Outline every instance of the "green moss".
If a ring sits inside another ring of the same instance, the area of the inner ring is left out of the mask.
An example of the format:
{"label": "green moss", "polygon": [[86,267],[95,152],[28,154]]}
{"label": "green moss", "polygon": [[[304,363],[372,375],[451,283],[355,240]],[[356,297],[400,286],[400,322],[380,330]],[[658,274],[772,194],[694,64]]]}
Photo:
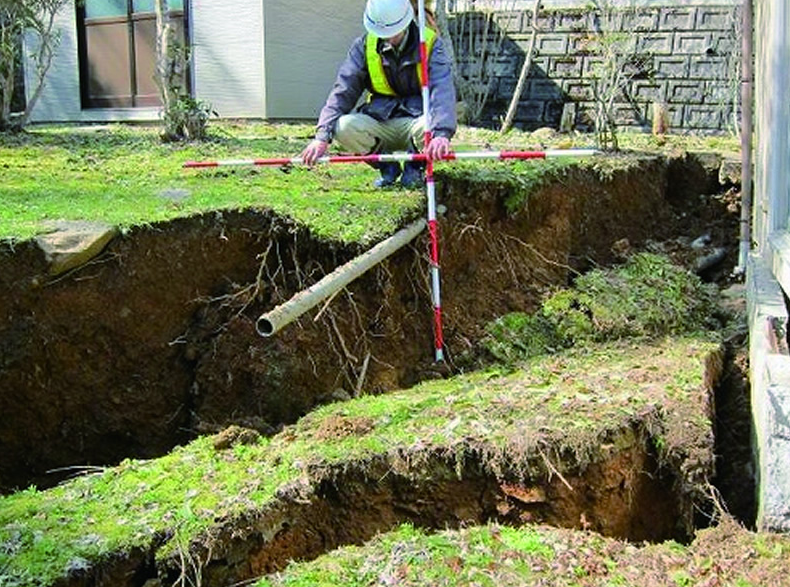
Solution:
{"label": "green moss", "polygon": [[[190,144],[161,144],[157,127],[114,125],[87,127],[61,126],[36,126],[29,132],[17,135],[0,134],[0,200],[0,240],[23,240],[38,234],[47,220],[97,220],[122,227],[144,225],[219,209],[269,208],[306,224],[318,237],[349,242],[369,243],[390,234],[406,219],[422,211],[422,193],[412,190],[371,190],[375,172],[365,165],[332,165],[292,169],[288,174],[271,167],[240,167],[205,170],[184,170],[181,165],[188,160],[237,159],[296,156],[309,140],[314,129],[307,125],[213,122],[209,142]],[[509,191],[506,204],[511,213],[522,209],[539,186],[562,175],[573,165],[590,165],[604,177],[628,163],[629,157],[596,157],[580,160],[575,157],[532,161],[507,161],[488,160],[437,165],[437,176],[461,177],[475,184],[506,186]],[[462,127],[453,143],[456,150],[542,150],[546,148],[589,148],[593,141],[589,134],[559,135],[549,138],[515,130],[503,136],[494,131]],[[622,148],[669,151],[687,148],[738,151],[738,141],[719,137],[664,137],[660,146],[651,135],[622,133]],[[187,195],[175,201],[161,195],[170,189]]]}
{"label": "green moss", "polygon": [[512,313],[488,324],[482,346],[497,360],[510,364],[560,348],[633,337],[650,338],[703,331],[712,326],[711,319],[716,307],[714,287],[704,284],[697,276],[674,264],[666,257],[648,253],[639,253],[630,258],[624,266],[608,269],[597,269],[579,277],[571,288],[563,288],[548,296],[534,315]]}
{"label": "green moss", "polygon": [[331,563],[325,560],[308,563],[293,572],[262,580],[257,585],[261,587],[287,586],[292,587],[312,587],[316,585],[345,585],[350,586],[378,584],[389,580],[398,585],[447,585],[468,584],[470,580],[479,585],[497,585],[496,577],[500,569],[519,573],[525,579],[531,575],[527,558],[550,562],[554,555],[553,549],[546,544],[538,531],[518,531],[505,527],[486,527],[465,531],[463,542],[459,541],[454,533],[428,534],[409,525],[404,525],[391,532],[380,536],[364,547],[347,547],[338,552]]}
{"label": "green moss", "polygon": [[529,199],[539,188],[559,179],[571,168],[585,164],[585,160],[574,157],[561,157],[563,158],[514,161],[484,160],[480,161],[459,161],[451,166],[443,167],[437,173],[438,178],[444,177],[463,182],[475,189],[502,189],[506,194],[504,201],[508,213],[514,214],[529,204]]}
{"label": "green moss", "polygon": [[495,359],[506,364],[512,364],[525,359],[554,351],[565,346],[559,336],[555,325],[542,313],[531,315],[519,312],[514,312],[506,315],[486,325],[486,336],[483,341],[484,346]]}
{"label": "green moss", "polygon": [[[396,584],[402,587],[443,586],[460,587],[486,585],[509,587],[528,585],[551,585],[555,587],[623,587],[637,585],[671,585],[686,587],[716,584],[744,587],[752,585],[784,584],[786,570],[785,559],[773,553],[756,554],[754,546],[764,535],[750,533],[740,527],[734,532],[726,528],[717,536],[716,546],[722,550],[714,561],[704,540],[682,547],[673,542],[637,545],[620,542],[592,533],[529,525],[517,529],[490,524],[483,526],[430,534],[409,526],[402,526],[378,536],[363,547],[345,547],[307,563],[294,563],[283,572],[263,579],[257,583],[257,587],[306,587],[316,585],[340,585],[358,587],[376,584]],[[788,545],[787,537],[775,536],[772,541]],[[704,532],[717,534],[718,530],[714,528]]]}
{"label": "green moss", "polygon": [[[161,144],[156,128],[117,126],[93,128],[42,127],[23,135],[0,135],[0,200],[0,239],[26,239],[40,232],[44,222],[56,220],[92,220],[125,227],[158,222],[219,209],[269,208],[306,224],[315,235],[326,239],[366,243],[390,234],[421,206],[420,192],[401,190],[381,191],[369,187],[376,173],[365,165],[318,166],[314,169],[298,168],[286,173],[274,167],[228,167],[206,170],[184,170],[181,165],[188,160],[236,159],[296,156],[307,141],[306,128],[270,125],[228,128],[208,142],[197,144]],[[185,194],[176,200],[166,197],[167,190]]]}
{"label": "green moss", "polygon": [[[576,355],[537,356],[547,350],[555,350],[589,329],[588,312],[599,312],[603,323],[621,323],[597,307],[599,296],[559,295],[538,318],[519,314],[491,327],[491,336],[520,340],[514,352],[502,345],[499,351],[508,361],[536,355],[522,370],[506,377],[492,371],[422,385],[412,390],[322,408],[272,439],[216,451],[212,438],[202,438],[162,458],[148,461],[132,460],[44,492],[33,488],[0,499],[0,586],[40,586],[134,548],[151,549],[165,541],[157,556],[168,556],[222,520],[244,511],[264,509],[284,486],[301,481],[311,482],[310,472],[399,451],[436,445],[461,459],[466,446],[477,443],[492,460],[507,452],[513,442],[523,449],[526,438],[567,442],[577,450],[595,450],[596,430],[619,426],[657,400],[639,395],[641,383],[628,380],[628,372],[655,359],[655,350],[596,348]],[[372,172],[363,166],[281,170],[244,168],[214,171],[183,171],[184,160],[295,155],[309,138],[310,128],[269,125],[228,126],[210,142],[198,145],[161,145],[154,129],[114,126],[103,129],[41,128],[25,136],[0,136],[0,198],[0,239],[20,239],[35,235],[44,221],[64,218],[99,220],[123,226],[149,223],[216,209],[271,208],[304,222],[315,234],[328,238],[364,242],[385,235],[422,205],[419,192],[369,190]],[[499,182],[512,190],[507,207],[518,211],[542,183],[560,176],[579,161],[548,161],[449,165],[444,172],[484,183]],[[667,383],[679,399],[700,386],[699,356],[711,350],[702,343],[677,341],[665,344],[660,352],[689,374]],[[484,565],[507,540],[510,552],[542,548],[539,539],[503,533],[478,537],[481,553],[474,563]],[[374,424],[365,434],[327,438],[319,432],[337,418],[366,419]],[[177,202],[160,196],[164,189],[184,190],[189,196]],[[311,584],[344,584],[318,574]],[[583,386],[565,378],[567,373],[583,374]],[[528,148],[529,134],[518,137],[516,148]],[[529,570],[523,559],[511,559],[514,568]],[[437,541],[436,552],[452,548]],[[684,289],[679,286],[673,295],[682,297]]]}

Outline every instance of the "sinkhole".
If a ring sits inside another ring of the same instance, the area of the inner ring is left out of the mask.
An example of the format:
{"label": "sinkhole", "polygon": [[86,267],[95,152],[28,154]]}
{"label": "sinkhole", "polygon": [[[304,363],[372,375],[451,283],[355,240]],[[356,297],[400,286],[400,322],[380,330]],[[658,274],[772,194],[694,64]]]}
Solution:
{"label": "sinkhole", "polygon": [[[0,248],[0,283],[9,294],[0,303],[0,410],[7,415],[0,423],[4,457],[0,463],[0,486],[6,494],[33,483],[41,489],[124,460],[156,458],[198,437],[210,436],[219,455],[262,438],[280,438],[317,407],[407,390],[418,383],[478,372],[486,363],[480,344],[487,323],[511,311],[535,311],[546,292],[593,268],[612,265],[641,249],[660,253],[726,289],[738,254],[739,196],[737,184],[726,179],[719,155],[685,154],[677,157],[629,156],[606,173],[591,167],[568,167],[526,194],[517,181],[439,175],[438,197],[448,210],[440,221],[446,363],[434,364],[430,287],[425,243],[420,237],[272,337],[259,336],[255,319],[359,254],[363,247],[317,240],[305,228],[265,210],[223,211],[135,229],[114,239],[96,259],[60,278],[48,277],[47,259],[33,241]],[[428,441],[304,471],[303,477],[280,488],[268,506],[226,516],[217,511],[214,529],[188,548],[201,565],[202,585],[227,585],[282,568],[290,560],[311,558],[343,544],[358,543],[405,520],[426,528],[456,527],[493,520],[509,524],[542,523],[589,529],[628,540],[688,539],[710,505],[694,483],[712,479],[733,513],[749,524],[754,507],[750,474],[749,411],[742,336],[733,335],[720,349],[688,354],[701,371],[700,410],[714,423],[709,436],[688,445],[705,454],[667,460],[663,444],[672,422],[659,403],[645,405],[638,414],[587,427],[574,436],[547,423],[508,439],[507,450],[489,442],[485,431],[458,439],[451,450]],[[173,535],[161,531],[144,545],[60,578],[58,585],[150,585],[179,577],[178,554],[156,554]],[[328,439],[370,438],[384,421],[347,415],[339,408],[319,424]],[[633,355],[613,371],[641,376],[632,384],[649,386],[664,367],[652,359],[670,354],[668,349]],[[564,406],[567,413],[587,399],[582,387]],[[554,370],[581,379],[586,375],[562,363]],[[519,422],[526,417],[501,407],[501,415]],[[460,392],[444,400],[451,411]],[[495,395],[483,410],[498,410]]]}

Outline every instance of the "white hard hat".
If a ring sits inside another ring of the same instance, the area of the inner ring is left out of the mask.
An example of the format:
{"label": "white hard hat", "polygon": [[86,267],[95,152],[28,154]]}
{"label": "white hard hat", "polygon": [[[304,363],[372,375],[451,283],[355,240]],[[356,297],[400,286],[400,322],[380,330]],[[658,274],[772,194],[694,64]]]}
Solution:
{"label": "white hard hat", "polygon": [[369,33],[380,38],[390,38],[405,30],[414,18],[414,11],[410,0],[368,0],[363,18],[364,26]]}

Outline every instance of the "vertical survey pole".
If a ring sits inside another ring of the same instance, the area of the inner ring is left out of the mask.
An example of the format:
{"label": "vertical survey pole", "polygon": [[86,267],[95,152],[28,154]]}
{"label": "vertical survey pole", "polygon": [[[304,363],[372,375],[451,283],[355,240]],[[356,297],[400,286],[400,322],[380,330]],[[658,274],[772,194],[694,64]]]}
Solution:
{"label": "vertical survey pole", "polygon": [[[429,159],[426,163],[427,218],[430,241],[430,252],[432,295],[432,299],[434,315],[434,337],[435,357],[436,363],[444,360],[440,279],[438,225],[436,211],[435,186],[433,172],[433,162]],[[424,137],[424,149],[428,146],[432,139],[430,107],[430,85],[426,36],[425,0],[418,0],[418,20],[420,39],[420,65],[422,72],[422,89],[423,112],[425,126]]]}

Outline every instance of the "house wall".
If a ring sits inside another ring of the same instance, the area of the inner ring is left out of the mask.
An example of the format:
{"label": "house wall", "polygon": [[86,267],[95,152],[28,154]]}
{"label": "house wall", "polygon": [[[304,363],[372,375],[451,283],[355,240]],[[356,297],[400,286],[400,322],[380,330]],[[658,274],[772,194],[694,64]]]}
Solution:
{"label": "house wall", "polygon": [[[192,0],[189,13],[193,51],[192,78],[194,96],[211,104],[220,116],[280,119],[315,119],[353,37],[362,33],[361,16],[365,0],[340,3],[330,0]],[[696,0],[682,3],[675,0],[612,0],[618,4],[643,6],[645,11],[633,29],[643,50],[653,53],[650,74],[635,79],[629,92],[633,100],[619,104],[619,124],[645,127],[651,123],[653,101],[667,103],[672,131],[717,131],[731,129],[735,112],[733,100],[737,93],[736,72],[738,45],[734,30],[741,0]],[[521,97],[515,125],[527,128],[558,124],[564,101],[578,102],[577,122],[581,128],[590,123],[592,106],[589,72],[595,61],[579,47],[579,37],[593,25],[585,12],[586,0],[543,0],[533,75]],[[61,11],[56,22],[63,36],[43,94],[32,116],[33,121],[157,119],[158,109],[81,110],[75,9],[72,4]],[[530,14],[534,0],[518,0],[515,4],[492,0],[477,0],[478,8],[510,7],[510,11],[496,18],[497,25],[505,27],[508,38],[504,52],[492,64],[494,76],[490,104],[484,112],[483,122],[495,126],[505,111],[514,89],[532,29]],[[460,68],[467,67],[477,56],[456,52]],[[451,2],[450,10],[463,10],[462,0]],[[28,61],[26,81],[30,92],[32,66]]]}
{"label": "house wall", "polygon": [[787,169],[790,164],[790,104],[786,90],[790,87],[790,10],[786,0],[770,0],[755,3],[758,31],[755,36],[756,82],[755,90],[758,107],[755,118],[757,137],[757,147],[755,151],[755,192],[756,196],[755,217],[755,234],[758,245],[764,247],[771,232],[787,227],[790,196],[790,176]]}
{"label": "house wall", "polygon": [[[352,39],[362,32],[362,15],[364,0],[340,3],[322,0],[190,0],[189,23],[192,48],[192,86],[194,96],[208,103],[223,118],[315,119],[333,83],[337,68],[345,56]],[[159,108],[119,109],[81,109],[76,11],[72,3],[58,13],[56,25],[61,34],[61,43],[52,64],[44,89],[31,117],[33,122],[72,121],[158,120]],[[28,56],[26,62],[26,90],[31,90],[33,67]],[[26,51],[29,56],[35,49],[35,37],[26,38]]]}
{"label": "house wall", "polygon": [[191,0],[190,21],[191,39],[193,51],[192,74],[194,96],[211,104],[214,110],[222,117],[265,117],[263,22],[263,8],[261,0]]}
{"label": "house wall", "polygon": [[[31,122],[99,122],[119,120],[155,120],[158,116],[158,109],[151,108],[133,109],[104,109],[82,110],[81,103],[76,15],[75,5],[66,3],[56,15],[55,28],[60,32],[60,42],[54,57],[39,98],[35,105],[30,118]],[[25,63],[25,93],[28,102],[35,85],[35,67],[29,56],[35,53],[37,43],[34,35],[27,35],[24,41]]]}
{"label": "house wall", "polygon": [[[31,121],[79,120],[81,107],[80,102],[79,72],[77,50],[76,15],[74,7],[66,5],[57,14],[55,26],[61,33],[60,44],[47,76],[44,87],[31,115]],[[27,98],[30,101],[30,93],[34,87],[34,65],[28,58],[25,65],[25,83]],[[34,36],[28,35],[25,40],[25,49],[28,54],[35,53],[36,41]]]}
{"label": "house wall", "polygon": [[751,399],[753,416],[755,461],[757,478],[757,523],[760,529],[790,532],[790,355],[788,351],[788,313],[785,299],[790,290],[790,237],[788,217],[790,202],[790,106],[784,89],[790,87],[790,7],[785,0],[760,0],[754,3],[756,20],[755,31],[755,165],[754,248],[747,267],[747,299],[749,303],[749,328]]}
{"label": "house wall", "polygon": [[362,17],[365,1],[338,2],[334,0],[265,0],[264,5],[265,72],[266,118],[273,119],[301,118],[315,120],[333,84],[337,70],[354,38],[363,33]]}

